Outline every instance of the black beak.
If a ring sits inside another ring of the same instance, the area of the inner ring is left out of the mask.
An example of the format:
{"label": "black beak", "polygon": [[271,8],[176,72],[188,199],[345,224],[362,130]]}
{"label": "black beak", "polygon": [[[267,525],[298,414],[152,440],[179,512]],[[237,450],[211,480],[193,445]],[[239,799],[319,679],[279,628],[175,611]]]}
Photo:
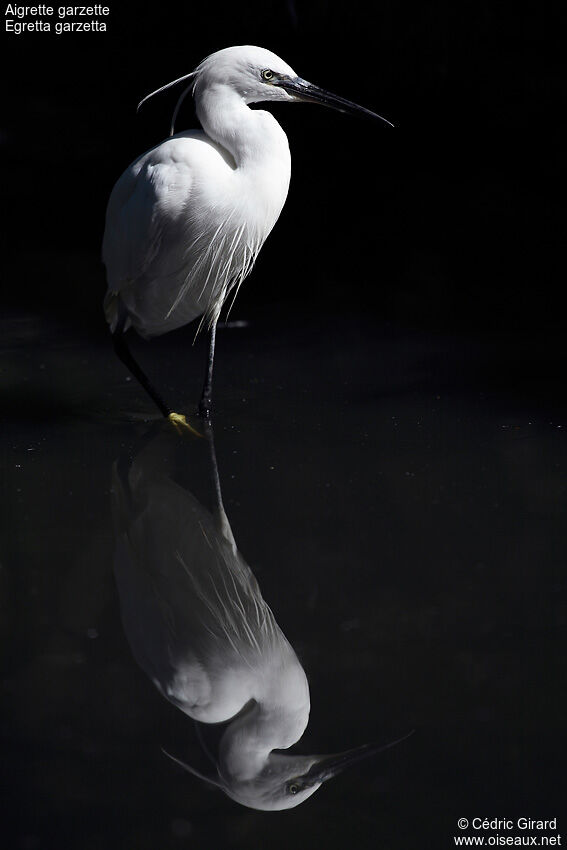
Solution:
{"label": "black beak", "polygon": [[335,776],[350,767],[366,759],[374,756],[396,745],[405,740],[413,734],[415,730],[413,730],[402,737],[384,745],[368,744],[334,755],[322,757],[301,777],[307,785],[323,782]]}
{"label": "black beak", "polygon": [[298,77],[293,79],[283,77],[274,81],[273,84],[285,90],[296,99],[301,101],[318,103],[345,113],[356,114],[361,114],[373,119],[377,119],[387,126],[395,127],[390,121],[375,113],[350,101],[326,91]]}

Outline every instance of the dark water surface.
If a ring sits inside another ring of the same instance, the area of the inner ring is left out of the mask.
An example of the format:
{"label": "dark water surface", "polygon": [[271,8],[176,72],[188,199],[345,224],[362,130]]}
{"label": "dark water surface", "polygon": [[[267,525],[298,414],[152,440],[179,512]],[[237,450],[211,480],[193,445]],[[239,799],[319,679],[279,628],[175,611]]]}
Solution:
{"label": "dark water surface", "polygon": [[[152,437],[153,408],[113,354],[105,333],[74,330],[39,317],[18,314],[5,322],[3,333],[3,535],[0,597],[4,663],[6,827],[9,848],[284,848],[295,847],[452,848],[458,818],[554,818],[564,812],[566,578],[565,573],[566,430],[562,340],[538,337],[490,338],[416,332],[350,317],[322,317],[315,325],[282,316],[219,332],[214,427],[224,503],[236,542],[308,676],[311,694],[310,725],[293,750],[303,753],[337,752],[370,741],[385,743],[415,728],[412,738],[327,783],[294,811],[264,813],[242,807],[165,758],[163,748],[194,764],[204,764],[194,722],[161,696],[134,659],[122,625],[113,565],[115,543],[111,509],[112,469],[118,459],[127,469]],[[133,347],[173,406],[191,414],[199,393],[206,340],[191,348],[192,328],[149,343],[134,340]],[[161,430],[154,454],[166,471],[199,500],[206,484],[200,443]]]}

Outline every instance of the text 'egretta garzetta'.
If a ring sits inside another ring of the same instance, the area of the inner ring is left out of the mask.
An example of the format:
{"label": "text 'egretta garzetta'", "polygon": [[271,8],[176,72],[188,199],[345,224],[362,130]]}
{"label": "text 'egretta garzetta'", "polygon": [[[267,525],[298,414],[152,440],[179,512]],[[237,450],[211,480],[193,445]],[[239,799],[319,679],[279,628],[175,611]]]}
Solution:
{"label": "text 'egretta garzetta'", "polygon": [[[192,72],[152,92],[148,98],[182,81],[191,80],[179,98],[174,112],[170,138],[143,154],[128,167],[114,187],[108,204],[102,256],[107,269],[108,287],[104,308],[118,354],[166,416],[175,416],[131,355],[122,334],[132,325],[143,338],[155,337],[199,318],[210,328],[210,347],[206,375],[199,410],[206,417],[211,407],[212,376],[216,327],[221,309],[230,292],[237,290],[252,268],[259,251],[279,216],[288,192],[291,163],[287,137],[270,112],[249,109],[249,104],[266,101],[320,103],[344,112],[361,113],[393,127],[385,118],[303,80],[278,55],[255,46],[236,46],[213,53]],[[193,92],[197,115],[203,129],[172,134],[179,107],[189,90]]]}

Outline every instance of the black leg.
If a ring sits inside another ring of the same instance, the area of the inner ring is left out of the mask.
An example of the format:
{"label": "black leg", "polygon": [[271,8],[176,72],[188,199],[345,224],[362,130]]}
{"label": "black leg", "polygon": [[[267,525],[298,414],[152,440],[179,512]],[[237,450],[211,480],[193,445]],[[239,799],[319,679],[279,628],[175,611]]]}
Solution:
{"label": "black leg", "polygon": [[201,397],[199,404],[199,415],[205,419],[209,418],[212,405],[212,388],[213,370],[215,346],[216,330],[216,320],[211,329],[209,350],[205,380]]}
{"label": "black leg", "polygon": [[216,508],[220,515],[224,510],[221,487],[215,448],[213,427],[209,418],[204,424],[204,428],[205,436],[208,442],[209,448],[209,457],[211,476],[215,494],[216,504]]}
{"label": "black leg", "polygon": [[168,417],[171,411],[139,365],[133,356],[126,342],[123,330],[123,322],[120,322],[113,334],[113,342],[115,351],[118,356],[152,399],[157,406],[164,417]]}
{"label": "black leg", "polygon": [[220,526],[220,530],[227,541],[236,553],[237,547],[223,504],[220,479],[215,448],[213,429],[210,419],[207,419],[204,425],[205,433],[209,446],[209,455],[211,475],[215,493],[216,508],[216,512]]}

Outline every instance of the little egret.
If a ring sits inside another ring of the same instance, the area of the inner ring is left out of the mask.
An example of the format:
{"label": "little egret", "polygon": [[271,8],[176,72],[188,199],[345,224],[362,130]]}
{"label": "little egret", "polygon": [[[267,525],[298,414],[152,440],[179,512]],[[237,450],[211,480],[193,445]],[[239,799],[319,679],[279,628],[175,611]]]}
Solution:
{"label": "little egret", "polygon": [[[177,483],[163,468],[163,457],[185,451],[205,451],[205,440],[185,440],[181,447],[177,435],[163,429],[131,460],[115,464],[113,480],[113,504],[116,529],[115,568],[123,625],[135,659],[165,698],[194,720],[208,724],[225,724],[213,761],[213,771],[207,776],[175,758],[189,772],[219,788],[240,804],[265,811],[292,808],[310,797],[324,782],[349,766],[390,746],[367,745],[331,756],[285,754],[275,750],[286,749],[299,740],[307,726],[310,708],[309,686],[303,668],[262,595],[254,575],[239,552],[224,509],[212,435],[208,425],[209,473],[214,485],[215,507],[212,513],[189,491]],[[175,473],[182,476],[184,463]]]}
{"label": "little egret", "polygon": [[[222,306],[232,290],[236,294],[280,214],[288,192],[291,163],[287,137],[270,112],[249,109],[249,104],[266,101],[319,103],[344,112],[360,113],[393,127],[381,116],[303,80],[276,54],[255,46],[240,46],[223,49],[203,60],[193,72],[165,85],[142,100],[189,79],[175,107],[170,138],[140,156],[127,168],[112,190],[107,209],[103,248],[109,288],[103,306],[113,335],[116,352],[153,399],[164,416],[175,416],[130,353],[122,334],[131,326],[144,338],[150,338],[187,324],[199,316],[210,330],[210,346],[205,380],[199,408],[201,415],[208,416],[211,406],[212,378],[216,326]],[[197,116],[203,129],[174,133],[174,124],[181,103],[189,91],[193,92]]]}

